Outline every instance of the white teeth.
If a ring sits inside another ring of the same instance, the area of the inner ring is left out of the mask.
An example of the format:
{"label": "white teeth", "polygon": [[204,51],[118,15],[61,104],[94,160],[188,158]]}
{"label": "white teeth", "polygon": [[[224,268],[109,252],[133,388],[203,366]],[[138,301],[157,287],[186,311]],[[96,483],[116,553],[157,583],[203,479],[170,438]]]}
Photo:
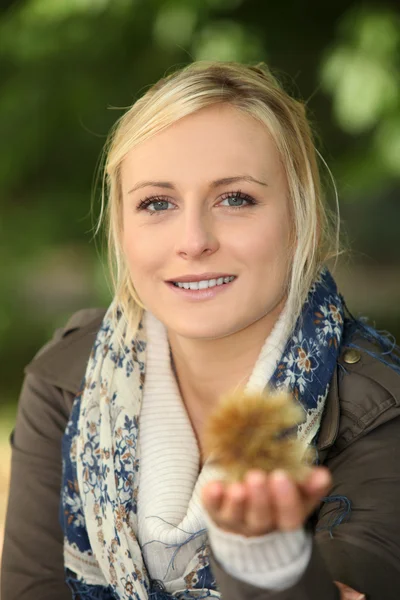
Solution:
{"label": "white teeth", "polygon": [[217,285],[228,284],[226,283],[232,282],[235,278],[235,276],[231,276],[223,278],[218,278],[217,281]]}
{"label": "white teeth", "polygon": [[175,285],[180,288],[186,289],[197,290],[205,289],[226,284],[234,280],[236,276],[229,276],[229,277],[207,280],[202,280],[198,282],[175,282],[174,286]]}

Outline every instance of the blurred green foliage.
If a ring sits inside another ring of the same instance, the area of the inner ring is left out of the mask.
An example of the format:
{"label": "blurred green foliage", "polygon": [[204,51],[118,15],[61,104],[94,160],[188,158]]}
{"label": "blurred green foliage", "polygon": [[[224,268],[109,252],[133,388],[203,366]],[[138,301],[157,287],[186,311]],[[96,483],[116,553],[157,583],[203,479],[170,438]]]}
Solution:
{"label": "blurred green foliage", "polygon": [[[86,306],[107,305],[110,297],[102,261],[93,242],[90,202],[96,168],[108,131],[117,118],[147,87],[173,68],[198,59],[266,61],[291,93],[306,99],[309,113],[319,133],[318,147],[334,174],[350,242],[355,248],[355,264],[380,265],[387,269],[388,297],[370,306],[379,325],[400,332],[399,291],[392,279],[399,273],[400,253],[398,244],[400,156],[400,15],[393,3],[375,5],[339,0],[335,3],[299,2],[268,3],[257,0],[21,0],[0,13],[0,278],[0,361],[2,377],[1,402],[16,398],[24,366],[57,326],[61,326],[73,311]],[[355,312],[366,305],[355,298]]]}

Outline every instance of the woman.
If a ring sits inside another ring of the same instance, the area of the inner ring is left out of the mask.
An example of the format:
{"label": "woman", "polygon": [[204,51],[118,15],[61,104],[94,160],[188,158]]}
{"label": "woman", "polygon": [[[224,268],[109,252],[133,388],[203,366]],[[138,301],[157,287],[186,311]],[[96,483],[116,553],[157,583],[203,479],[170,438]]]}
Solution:
{"label": "woman", "polygon": [[[110,140],[105,170],[108,189],[107,222],[115,295],[110,309],[79,312],[27,368],[13,440],[13,465],[2,574],[3,600],[66,599],[72,596],[63,581],[63,568],[74,598],[222,598],[226,600],[277,599],[397,598],[400,581],[399,459],[400,455],[400,375],[388,342],[345,314],[344,304],[324,263],[336,250],[320,188],[315,152],[303,105],[287,96],[267,70],[234,64],[195,63],[155,84],[119,121]],[[297,428],[301,440],[318,448],[318,464],[304,483],[298,485],[283,472],[249,471],[243,483],[227,485],[203,450],[203,427],[222,394],[241,385],[250,391],[267,387],[291,389],[305,412],[305,422]],[[57,517],[60,493],[60,530]]]}

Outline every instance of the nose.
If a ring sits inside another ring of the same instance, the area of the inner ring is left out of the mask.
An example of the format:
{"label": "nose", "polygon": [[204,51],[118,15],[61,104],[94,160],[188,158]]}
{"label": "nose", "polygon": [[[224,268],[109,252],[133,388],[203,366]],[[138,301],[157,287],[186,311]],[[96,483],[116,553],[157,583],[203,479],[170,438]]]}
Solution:
{"label": "nose", "polygon": [[183,259],[194,259],[213,254],[219,247],[218,238],[213,224],[211,215],[202,213],[199,211],[187,211],[180,221],[176,245],[177,252]]}

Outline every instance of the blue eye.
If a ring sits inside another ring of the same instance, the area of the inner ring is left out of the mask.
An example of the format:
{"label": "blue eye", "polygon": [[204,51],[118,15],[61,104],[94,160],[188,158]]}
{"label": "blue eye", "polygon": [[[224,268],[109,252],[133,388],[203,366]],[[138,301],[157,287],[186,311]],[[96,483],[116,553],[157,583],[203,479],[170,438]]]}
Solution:
{"label": "blue eye", "polygon": [[147,198],[141,201],[137,208],[138,211],[145,210],[149,213],[158,213],[168,211],[171,207],[175,207],[172,203],[165,199],[159,198],[159,199],[152,197],[151,198]]}
{"label": "blue eye", "polygon": [[[221,203],[222,204],[226,202],[228,202],[228,206],[233,207],[242,207],[245,202],[248,203],[248,201],[244,198],[232,196],[229,197],[224,199]],[[225,206],[227,205],[226,203]]]}
{"label": "blue eye", "polygon": [[171,203],[165,200],[160,200],[152,202],[146,207],[148,208],[151,206],[153,206],[152,212],[158,212],[169,209],[168,208],[168,207]]}
{"label": "blue eye", "polygon": [[239,192],[235,192],[227,193],[223,195],[223,199],[219,204],[225,206],[232,208],[241,208],[250,205],[256,204],[255,200],[251,197],[238,191]]}

